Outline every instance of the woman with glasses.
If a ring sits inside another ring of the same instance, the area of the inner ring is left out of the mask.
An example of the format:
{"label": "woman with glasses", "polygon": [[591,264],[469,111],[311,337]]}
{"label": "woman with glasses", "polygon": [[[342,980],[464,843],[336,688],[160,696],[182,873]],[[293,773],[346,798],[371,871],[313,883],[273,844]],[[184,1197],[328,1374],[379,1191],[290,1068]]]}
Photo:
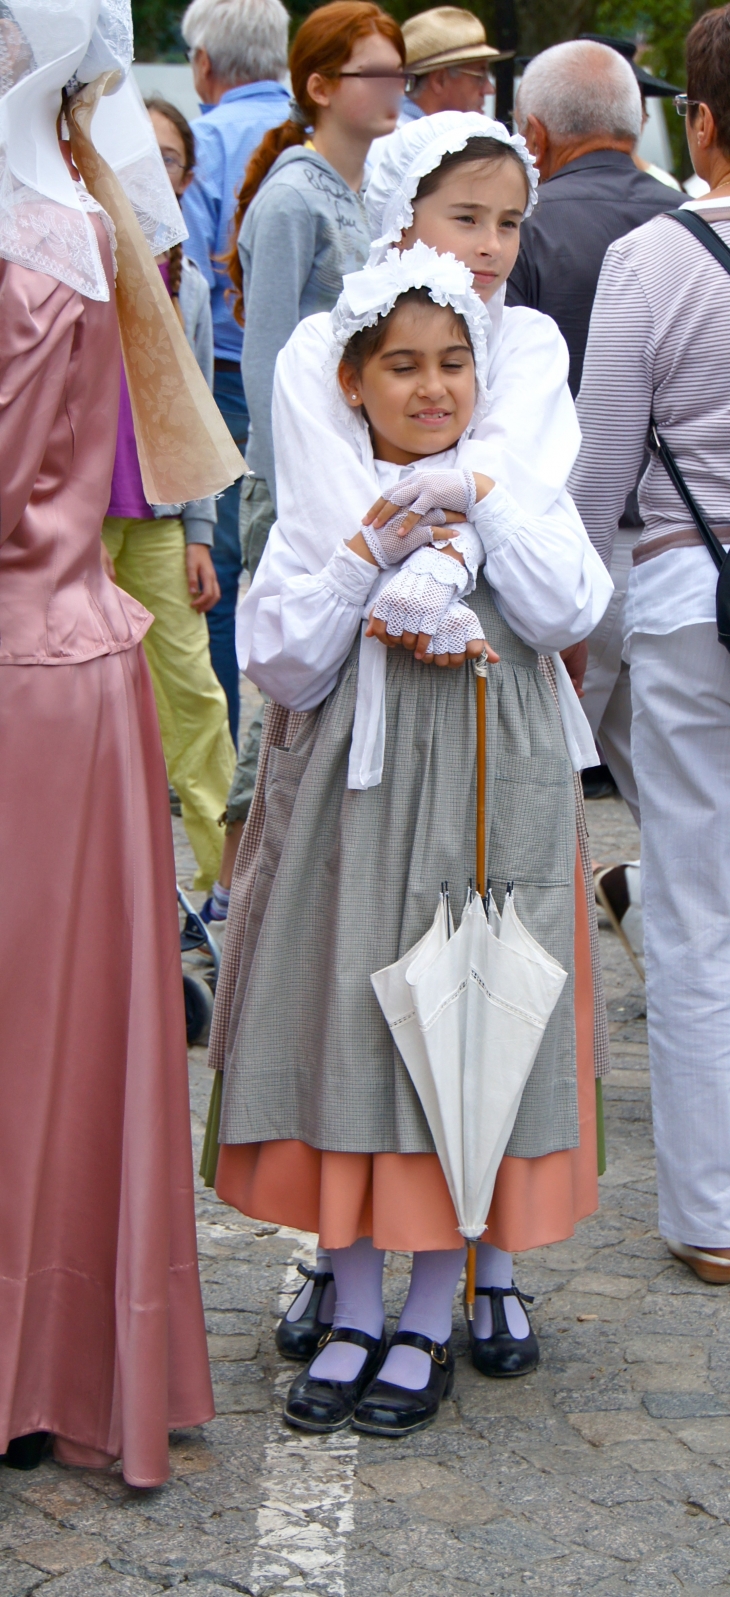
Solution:
{"label": "woman with glasses", "polygon": [[[395,130],[404,91],[412,82],[403,69],[405,48],[398,24],[376,5],[358,0],[336,0],[310,14],[298,31],[289,58],[293,94],[287,120],[267,133],[251,158],[241,186],[226,266],[235,288],[234,313],[245,331],[242,373],[251,421],[246,456],[253,475],[241,485],[240,524],[243,561],[253,577],[275,515],[275,483],[271,415],[275,359],[302,318],[332,309],[341,291],[343,275],[364,265],[369,252],[370,233],[360,192],[371,141]],[[258,718],[242,744],[227,811],[228,832],[221,875],[214,892],[213,917],[224,918],[238,843],[255,784],[260,722]]]}
{"label": "woman with glasses", "polygon": [[[670,1250],[706,1282],[730,1284],[730,868],[726,846],[728,782],[730,778],[730,658],[718,639],[715,600],[717,570],[662,459],[652,456],[637,491],[643,528],[635,548],[627,593],[624,654],[630,658],[633,763],[642,821],[642,878],[649,1042],[661,1233]],[[730,10],[728,5],[703,14],[686,38],[687,93],[676,97],[695,171],[710,191],[670,216],[660,215],[609,246],[593,309],[578,406],[584,444],[569,484],[592,541],[608,563],[626,494],[636,481],[652,420],[717,538],[730,545],[730,386],[727,375],[730,328]],[[703,237],[680,224],[685,216]]]}

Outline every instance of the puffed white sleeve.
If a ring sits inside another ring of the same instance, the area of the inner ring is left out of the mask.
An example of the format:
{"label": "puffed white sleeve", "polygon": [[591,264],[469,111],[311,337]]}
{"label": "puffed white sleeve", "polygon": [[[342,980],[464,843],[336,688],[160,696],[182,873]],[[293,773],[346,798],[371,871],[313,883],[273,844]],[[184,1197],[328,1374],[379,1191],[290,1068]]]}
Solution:
{"label": "puffed white sleeve", "polygon": [[564,649],[588,636],[606,610],[614,586],[589,540],[566,485],[580,446],[580,430],[567,381],[569,360],[564,338],[550,317],[519,306],[504,312],[502,337],[489,368],[489,410],[471,438],[458,447],[458,465],[491,477],[496,486],[470,515],[485,548],[484,574],[509,625],[530,646],[544,652]]}
{"label": "puffed white sleeve", "polygon": [[502,484],[528,513],[539,516],[549,509],[565,487],[580,447],[581,437],[575,406],[568,385],[569,356],[565,340],[551,317],[524,307],[511,307],[503,312],[502,336],[491,361],[488,374],[489,404],[486,415],[477,425],[473,436],[458,447],[458,464],[464,468],[482,472]]}
{"label": "puffed white sleeve", "polygon": [[362,619],[364,607],[379,574],[378,568],[361,559],[342,540],[320,572],[309,573],[292,549],[277,522],[273,524],[255,579],[236,612],[236,644],[239,667],[261,690],[287,709],[301,711],[317,707],[335,687],[339,671],[350,651]]}
{"label": "puffed white sleeve", "polygon": [[484,576],[492,588],[501,613],[515,633],[539,652],[562,650],[584,639],[594,630],[605,611],[613,591],[612,579],[590,542],[570,497],[563,492],[543,516],[528,516],[507,489],[498,483],[472,512],[471,521],[480,536],[485,552]]}

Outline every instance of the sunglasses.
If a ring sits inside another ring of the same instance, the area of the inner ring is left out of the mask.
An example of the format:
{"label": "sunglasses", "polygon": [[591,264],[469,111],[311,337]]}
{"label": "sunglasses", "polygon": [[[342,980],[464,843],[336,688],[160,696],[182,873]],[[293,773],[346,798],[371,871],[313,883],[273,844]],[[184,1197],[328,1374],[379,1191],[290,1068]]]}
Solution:
{"label": "sunglasses", "polygon": [[364,69],[360,71],[351,72],[343,71],[332,75],[339,79],[384,80],[400,83],[403,92],[407,94],[412,93],[417,81],[416,75],[402,71],[395,70],[391,71],[372,69]]}
{"label": "sunglasses", "polygon": [[685,118],[688,114],[689,107],[697,107],[702,103],[695,100],[689,100],[686,92],[673,97],[673,102],[676,111],[679,116]]}

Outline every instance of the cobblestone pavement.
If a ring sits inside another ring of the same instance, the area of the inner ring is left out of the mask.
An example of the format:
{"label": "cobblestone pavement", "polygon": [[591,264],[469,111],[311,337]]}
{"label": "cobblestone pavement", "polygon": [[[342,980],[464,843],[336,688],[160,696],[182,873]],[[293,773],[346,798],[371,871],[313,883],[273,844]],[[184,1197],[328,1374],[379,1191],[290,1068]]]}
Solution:
{"label": "cobblestone pavement", "polygon": [[[498,1383],[479,1378],[468,1362],[463,1325],[456,1314],[457,1375],[454,1400],[444,1405],[436,1425],[403,1446],[343,1433],[330,1440],[302,1437],[280,1423],[281,1398],[294,1369],[276,1358],[272,1331],[301,1257],[310,1257],[313,1238],[244,1219],[199,1190],[200,1257],[219,1417],[201,1432],[173,1436],[171,1484],[149,1494],[128,1489],[118,1473],[69,1472],[48,1462],[30,1476],[0,1469],[0,1597],[22,1597],[41,1589],[46,1597],[145,1597],[177,1587],[199,1597],[246,1593],[259,1597],[386,1597],[517,1597],[534,1591],[542,1597],[645,1597],[730,1592],[730,1293],[704,1285],[668,1256],[656,1230],[643,994],[632,967],[610,932],[602,931],[615,1067],[606,1095],[609,1170],[602,1180],[601,1208],[569,1242],[518,1260],[518,1281],[537,1297],[535,1318],[543,1352],[539,1371],[523,1381]],[[594,852],[603,860],[637,855],[639,839],[618,800],[589,806]],[[210,1083],[202,1050],[194,1050],[190,1066],[195,1141],[200,1145]],[[388,1313],[395,1317],[406,1287],[406,1260],[388,1259]],[[181,841],[178,860],[184,880],[187,858]]]}

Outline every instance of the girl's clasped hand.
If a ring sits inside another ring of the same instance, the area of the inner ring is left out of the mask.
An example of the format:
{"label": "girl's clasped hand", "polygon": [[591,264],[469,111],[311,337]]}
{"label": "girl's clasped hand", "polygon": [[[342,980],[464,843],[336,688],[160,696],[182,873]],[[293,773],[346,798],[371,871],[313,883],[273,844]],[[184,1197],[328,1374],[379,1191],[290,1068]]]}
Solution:
{"label": "girl's clasped hand", "polygon": [[[432,632],[425,631],[435,607],[433,587],[424,585],[423,576],[443,570],[443,583],[449,580],[445,567],[436,567],[440,550],[471,566],[467,531],[453,539],[441,529],[466,523],[477,502],[495,486],[486,476],[455,468],[440,467],[416,472],[384,496],[380,497],[363,518],[363,534],[372,550],[375,535],[390,555],[389,565],[405,559],[412,549],[431,543],[435,564],[418,568],[413,561],[384,589],[372,611],[367,632],[390,647],[403,646],[421,661],[456,668],[485,649],[489,662],[496,662],[499,656],[488,646],[469,608],[455,601],[466,588],[455,585],[450,603],[438,610]],[[481,545],[476,538],[477,556]]]}

